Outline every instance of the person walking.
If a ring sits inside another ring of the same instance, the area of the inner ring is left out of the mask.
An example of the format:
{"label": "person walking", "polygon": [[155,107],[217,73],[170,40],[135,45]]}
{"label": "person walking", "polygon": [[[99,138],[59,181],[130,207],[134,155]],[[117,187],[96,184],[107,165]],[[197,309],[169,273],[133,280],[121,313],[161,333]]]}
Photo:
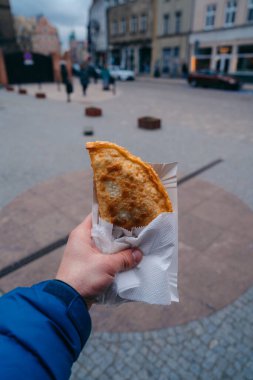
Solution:
{"label": "person walking", "polygon": [[82,88],[84,97],[86,94],[90,79],[90,72],[88,62],[84,62],[83,64],[82,62],[80,73],[80,81]]}
{"label": "person walking", "polygon": [[102,69],[101,74],[103,85],[103,90],[105,90],[105,91],[110,89],[110,72],[106,64],[105,63]]}

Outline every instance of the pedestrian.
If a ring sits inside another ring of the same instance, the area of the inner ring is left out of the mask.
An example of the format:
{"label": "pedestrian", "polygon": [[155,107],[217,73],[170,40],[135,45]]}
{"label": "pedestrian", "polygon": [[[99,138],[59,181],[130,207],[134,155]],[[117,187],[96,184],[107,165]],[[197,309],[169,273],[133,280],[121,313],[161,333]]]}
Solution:
{"label": "pedestrian", "polygon": [[70,102],[71,101],[71,97],[70,96],[72,92],[73,94],[73,85],[72,81],[68,78],[66,82],[65,87],[67,95],[67,102]]}
{"label": "pedestrian", "polygon": [[109,83],[111,87],[112,85],[112,92],[115,96],[116,92],[116,80],[110,73]]}
{"label": "pedestrian", "polygon": [[103,86],[103,90],[109,90],[110,88],[110,72],[106,64],[105,63],[102,69],[101,74]]}
{"label": "pedestrian", "polygon": [[81,64],[80,77],[80,81],[82,88],[84,97],[85,96],[86,96],[87,89],[89,84],[90,76],[90,71],[88,62],[85,62]]}
{"label": "pedestrian", "polygon": [[61,73],[62,81],[65,87],[65,89],[67,96],[67,102],[70,102],[71,100],[70,96],[73,91],[73,84],[70,78],[67,70],[66,63],[67,62],[63,61],[61,63]]}
{"label": "pedestrian", "polygon": [[42,282],[28,288],[17,288],[6,294],[0,298],[0,356],[1,360],[0,375],[1,380],[25,380],[29,379],[44,380],[66,380],[70,378],[72,364],[76,361],[91,332],[91,319],[88,311],[97,297],[105,291],[112,283],[117,273],[131,269],[138,265],[142,258],[141,252],[137,249],[128,249],[112,255],[104,255],[94,247],[91,236],[91,214],[83,222],[72,231],[69,237],[65,251],[55,279]]}

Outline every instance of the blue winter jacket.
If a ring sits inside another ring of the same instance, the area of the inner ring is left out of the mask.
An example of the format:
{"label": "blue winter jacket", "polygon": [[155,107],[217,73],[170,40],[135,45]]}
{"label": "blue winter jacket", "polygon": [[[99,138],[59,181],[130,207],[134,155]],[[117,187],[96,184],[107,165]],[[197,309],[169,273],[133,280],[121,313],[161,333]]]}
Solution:
{"label": "blue winter jacket", "polygon": [[52,280],[39,283],[29,288],[18,288],[0,297],[0,380],[46,380],[50,379],[62,380],[69,379],[73,362],[77,359],[90,334],[91,328],[91,320],[85,303],[79,294],[71,287],[63,282],[56,280]]}

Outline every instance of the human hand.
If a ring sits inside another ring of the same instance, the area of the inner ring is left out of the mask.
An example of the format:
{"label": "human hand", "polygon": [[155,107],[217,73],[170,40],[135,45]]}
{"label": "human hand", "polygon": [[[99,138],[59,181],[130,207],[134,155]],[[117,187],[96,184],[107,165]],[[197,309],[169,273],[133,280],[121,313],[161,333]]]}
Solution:
{"label": "human hand", "polygon": [[85,220],[72,231],[69,237],[60,266],[56,275],[56,279],[63,281],[73,287],[83,297],[90,309],[95,297],[103,293],[112,283],[116,274],[119,272],[126,271],[133,268],[139,264],[142,259],[142,253],[137,249],[127,249],[115,254],[107,255],[101,253],[95,246],[91,237],[91,213]]}

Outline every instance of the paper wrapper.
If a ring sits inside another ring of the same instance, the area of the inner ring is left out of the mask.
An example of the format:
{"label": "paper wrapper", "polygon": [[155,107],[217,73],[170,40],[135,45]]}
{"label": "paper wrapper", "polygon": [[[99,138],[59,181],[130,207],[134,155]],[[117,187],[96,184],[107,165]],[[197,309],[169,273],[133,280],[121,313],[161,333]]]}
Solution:
{"label": "paper wrapper", "polygon": [[153,304],[169,305],[172,301],[177,302],[179,301],[177,289],[178,263],[178,218],[177,195],[177,163],[169,164],[151,164],[154,169],[162,181],[164,186],[168,193],[173,206],[173,213],[162,213],[148,225],[144,227],[134,228],[130,231],[124,229],[113,225],[101,219],[98,213],[98,206],[95,187],[93,193],[92,220],[92,236],[97,247],[100,251],[106,254],[111,254],[130,247],[138,247],[143,253],[143,259],[137,267],[131,270],[117,274],[111,287],[108,288],[106,292],[97,299],[97,304],[119,304],[130,301],[140,301]]}

